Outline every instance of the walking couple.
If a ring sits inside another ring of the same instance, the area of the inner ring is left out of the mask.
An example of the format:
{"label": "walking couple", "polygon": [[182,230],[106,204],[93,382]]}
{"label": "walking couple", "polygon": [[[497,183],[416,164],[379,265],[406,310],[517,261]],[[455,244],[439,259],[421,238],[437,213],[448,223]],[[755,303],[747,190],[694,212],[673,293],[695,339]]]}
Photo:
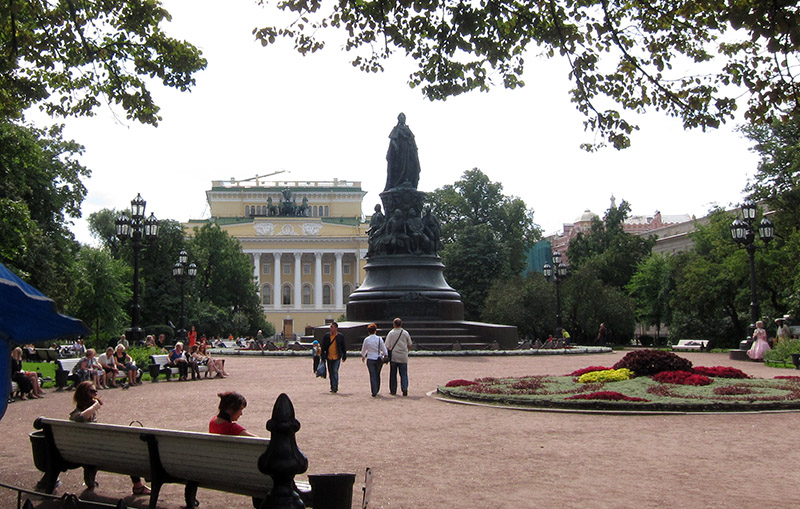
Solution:
{"label": "walking couple", "polygon": [[388,359],[390,366],[390,393],[394,396],[397,392],[397,375],[400,375],[400,386],[403,396],[408,396],[408,376],[407,367],[409,350],[412,344],[410,335],[402,326],[401,318],[395,318],[393,322],[393,329],[387,334],[385,343],[377,334],[377,324],[370,324],[368,328],[369,336],[364,340],[361,352],[362,362],[366,363],[369,372],[371,393],[375,398],[380,389],[380,374],[384,361]]}

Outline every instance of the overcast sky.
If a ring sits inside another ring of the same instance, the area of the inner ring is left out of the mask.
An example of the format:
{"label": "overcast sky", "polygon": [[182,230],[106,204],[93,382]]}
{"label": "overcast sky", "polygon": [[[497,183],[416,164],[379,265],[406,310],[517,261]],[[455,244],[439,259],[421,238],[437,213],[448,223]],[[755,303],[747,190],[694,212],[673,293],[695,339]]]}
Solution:
{"label": "overcast sky", "polygon": [[275,11],[257,6],[254,0],[165,0],[174,20],[166,28],[171,36],[189,40],[203,51],[209,67],[197,75],[197,85],[190,94],[152,87],[164,121],[157,127],[137,125],[105,106],[92,118],[67,120],[66,135],[87,147],[81,162],[93,171],[83,209],[84,219],[76,221],[74,231],[79,241],[92,243],[84,218],[102,208],[125,208],[139,192],[157,217],[184,220],[209,217],[205,194],[213,180],[243,179],[280,170],[288,172],[272,178],[283,180],[359,180],[367,193],[362,206],[370,214],[385,184],[387,137],[402,111],[416,137],[422,169],[418,188],[426,192],[454,182],[467,170],[476,167],[504,186],[504,193],[522,198],[546,233],[553,233],[588,209],[601,215],[608,207],[611,195],[631,202],[634,214],[705,214],[713,204],[737,204],[758,160],[733,124],[713,132],[684,131],[679,121],[655,112],[637,120],[642,130],[632,136],[633,147],[620,152],[609,147],[598,153],[584,153],[578,145],[594,138],[582,129],[583,118],[569,101],[566,63],[560,59],[526,58],[525,88],[514,90],[495,89],[488,93],[474,92],[441,102],[431,102],[405,84],[415,62],[399,57],[388,63],[387,73],[365,74],[350,66],[347,54],[335,44],[308,58],[296,54],[288,42],[265,48],[255,41],[251,29],[272,23]]}

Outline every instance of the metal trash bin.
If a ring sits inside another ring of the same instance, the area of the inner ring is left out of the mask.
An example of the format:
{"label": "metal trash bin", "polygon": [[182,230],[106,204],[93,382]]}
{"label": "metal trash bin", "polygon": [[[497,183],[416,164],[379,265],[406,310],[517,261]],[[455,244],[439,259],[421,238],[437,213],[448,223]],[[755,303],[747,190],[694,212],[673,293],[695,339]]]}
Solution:
{"label": "metal trash bin", "polygon": [[46,437],[43,430],[37,430],[29,434],[31,445],[34,464],[37,469],[42,472],[46,472],[47,462],[47,454]]}
{"label": "metal trash bin", "polygon": [[352,505],[353,486],[355,481],[355,474],[349,473],[332,473],[330,474],[310,474],[308,477],[311,488],[314,509],[350,509]]}

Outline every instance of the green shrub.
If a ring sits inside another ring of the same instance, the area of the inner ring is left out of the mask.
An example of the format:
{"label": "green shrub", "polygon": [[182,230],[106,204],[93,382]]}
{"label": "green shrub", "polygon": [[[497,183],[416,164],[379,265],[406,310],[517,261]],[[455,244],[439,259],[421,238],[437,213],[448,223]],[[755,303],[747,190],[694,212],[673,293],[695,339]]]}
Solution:
{"label": "green shrub", "polygon": [[151,355],[155,355],[164,353],[160,348],[154,347],[144,347],[132,346],[125,351],[128,353],[139,368],[146,372],[147,371],[147,367],[150,363],[149,359]]}
{"label": "green shrub", "polygon": [[773,349],[765,353],[764,358],[767,361],[791,363],[791,354],[800,354],[800,340],[790,340],[788,341],[784,341],[775,346]]}

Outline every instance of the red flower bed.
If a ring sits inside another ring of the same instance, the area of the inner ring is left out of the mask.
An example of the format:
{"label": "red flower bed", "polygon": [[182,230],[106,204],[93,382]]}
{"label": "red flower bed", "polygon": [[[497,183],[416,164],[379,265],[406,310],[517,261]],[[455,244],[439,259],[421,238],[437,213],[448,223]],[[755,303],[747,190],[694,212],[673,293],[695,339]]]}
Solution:
{"label": "red flower bed", "polygon": [[800,382],[800,376],[799,376],[798,376],[778,375],[780,376],[775,376],[774,379],[780,379]]}
{"label": "red flower bed", "polygon": [[713,381],[707,376],[697,374],[687,371],[665,371],[654,375],[653,374],[652,379],[658,382],[685,385],[695,385],[693,386],[708,385]]}
{"label": "red flower bed", "polygon": [[545,384],[542,377],[535,377],[527,379],[521,380],[511,385],[511,388],[516,390],[535,391],[539,390],[544,388]]}
{"label": "red flower bed", "polygon": [[564,399],[574,400],[600,400],[621,401],[644,402],[650,401],[645,399],[636,397],[632,397],[613,391],[602,391],[585,394],[578,394]]}
{"label": "red flower bed", "polygon": [[713,393],[717,395],[743,395],[750,394],[754,391],[747,387],[737,386],[725,386],[723,387],[717,387],[713,389]]}
{"label": "red flower bed", "polygon": [[710,377],[739,379],[742,378],[750,378],[747,374],[737,368],[722,366],[707,367],[701,366],[693,367],[693,373]]}
{"label": "red flower bed", "polygon": [[460,387],[465,386],[478,385],[477,382],[464,380],[462,379],[458,379],[456,380],[452,380],[448,382],[445,386],[448,387]]}
{"label": "red flower bed", "polygon": [[475,384],[473,385],[465,386],[465,391],[482,394],[506,394],[509,392],[500,387],[488,385]]}
{"label": "red flower bed", "polygon": [[608,367],[598,366],[592,366],[588,367],[582,368],[571,373],[566,376],[579,377],[586,373],[590,372],[599,371],[603,371],[613,369]]}

